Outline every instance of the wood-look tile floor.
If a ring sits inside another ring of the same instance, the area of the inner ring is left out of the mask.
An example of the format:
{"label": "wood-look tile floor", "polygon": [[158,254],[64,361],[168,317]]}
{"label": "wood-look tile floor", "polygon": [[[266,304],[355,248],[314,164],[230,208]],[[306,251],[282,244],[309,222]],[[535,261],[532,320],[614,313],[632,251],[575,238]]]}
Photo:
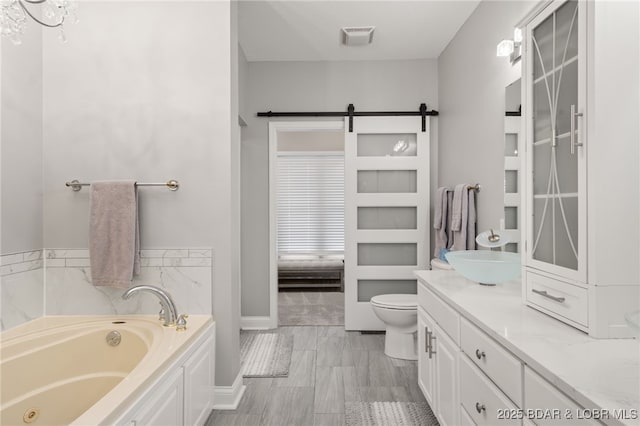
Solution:
{"label": "wood-look tile floor", "polygon": [[255,426],[269,425],[280,426],[287,425],[304,426],[345,425],[345,402],[354,401],[372,402],[376,401],[423,402],[424,398],[417,384],[417,362],[392,359],[384,355],[384,334],[362,334],[358,332],[346,332],[342,326],[292,326],[266,331],[294,335],[294,343],[289,376],[284,378],[245,378],[246,391],[237,409],[232,411],[214,410],[208,420],[207,425],[234,426],[238,425]]}

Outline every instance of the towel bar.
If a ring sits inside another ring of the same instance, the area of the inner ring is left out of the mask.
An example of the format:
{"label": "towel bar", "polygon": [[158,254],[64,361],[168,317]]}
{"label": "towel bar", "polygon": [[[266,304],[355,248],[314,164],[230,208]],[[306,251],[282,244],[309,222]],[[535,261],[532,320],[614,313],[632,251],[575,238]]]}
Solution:
{"label": "towel bar", "polygon": [[[172,191],[178,190],[180,185],[178,181],[173,179],[163,183],[136,183],[136,186],[166,186]],[[90,186],[90,183],[82,183],[77,180],[73,180],[70,182],[66,182],[65,185],[71,188],[74,192],[80,191],[82,186]]]}

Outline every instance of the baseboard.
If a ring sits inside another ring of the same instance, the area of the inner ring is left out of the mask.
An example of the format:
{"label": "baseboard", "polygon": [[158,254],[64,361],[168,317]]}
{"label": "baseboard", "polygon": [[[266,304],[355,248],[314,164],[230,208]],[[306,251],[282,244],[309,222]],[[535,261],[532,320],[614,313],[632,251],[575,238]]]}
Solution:
{"label": "baseboard", "polygon": [[243,383],[242,372],[240,371],[231,386],[215,386],[214,393],[214,403],[213,408],[217,410],[236,410],[239,404],[245,391],[246,387]]}
{"label": "baseboard", "polygon": [[242,330],[265,330],[272,329],[271,318],[268,316],[243,316],[241,318],[240,325]]}

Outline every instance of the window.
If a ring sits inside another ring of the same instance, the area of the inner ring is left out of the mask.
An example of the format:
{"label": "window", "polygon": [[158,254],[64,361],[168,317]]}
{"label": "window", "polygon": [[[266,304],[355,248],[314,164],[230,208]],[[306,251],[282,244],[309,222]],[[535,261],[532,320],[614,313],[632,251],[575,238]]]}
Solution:
{"label": "window", "polygon": [[311,253],[344,252],[344,154],[326,153],[313,154],[288,152],[278,154],[278,198],[277,203],[278,253]]}

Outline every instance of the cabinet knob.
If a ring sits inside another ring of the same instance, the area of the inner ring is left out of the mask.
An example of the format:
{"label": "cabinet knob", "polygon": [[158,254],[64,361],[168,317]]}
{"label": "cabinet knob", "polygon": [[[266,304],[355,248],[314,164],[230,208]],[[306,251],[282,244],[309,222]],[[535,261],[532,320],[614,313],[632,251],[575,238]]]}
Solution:
{"label": "cabinet knob", "polygon": [[475,406],[478,413],[481,413],[486,410],[486,408],[484,404],[480,404],[479,402],[476,402]]}
{"label": "cabinet knob", "polygon": [[479,360],[485,357],[486,355],[484,351],[480,351],[479,349],[476,349],[475,354],[478,360]]}

